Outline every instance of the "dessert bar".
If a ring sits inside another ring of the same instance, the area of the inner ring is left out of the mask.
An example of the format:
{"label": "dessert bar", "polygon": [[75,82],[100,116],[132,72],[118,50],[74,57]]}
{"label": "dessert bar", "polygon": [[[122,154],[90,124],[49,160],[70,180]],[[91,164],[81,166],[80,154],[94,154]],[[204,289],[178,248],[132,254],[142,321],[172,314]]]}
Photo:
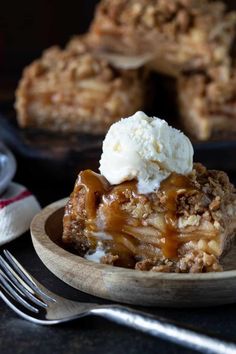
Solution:
{"label": "dessert bar", "polygon": [[113,68],[103,59],[96,57],[89,48],[85,37],[76,37],[64,51],[57,47],[53,47],[45,51],[40,59],[36,60],[25,69],[16,92],[16,102],[17,118],[20,126],[24,128],[29,127],[58,132],[85,132],[95,134],[104,134],[110,125],[124,115],[131,114],[144,106],[145,87],[143,75],[139,70],[118,70]]}

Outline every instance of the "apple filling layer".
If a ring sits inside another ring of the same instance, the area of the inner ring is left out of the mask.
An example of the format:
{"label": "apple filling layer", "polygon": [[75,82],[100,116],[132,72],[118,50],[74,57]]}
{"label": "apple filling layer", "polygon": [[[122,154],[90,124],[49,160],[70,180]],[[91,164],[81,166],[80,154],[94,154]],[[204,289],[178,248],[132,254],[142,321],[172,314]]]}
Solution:
{"label": "apple filling layer", "polygon": [[161,183],[160,187],[156,192],[145,195],[139,194],[137,190],[137,184],[135,180],[114,186],[110,185],[105,178],[89,170],[80,173],[65,210],[64,223],[63,241],[77,249],[78,253],[88,259],[117,266],[147,270],[171,272],[201,272],[222,270],[220,263],[220,258],[229,247],[236,229],[236,196],[234,188],[230,183],[226,174],[219,171],[207,171],[201,164],[195,164],[193,172],[188,177],[174,173]]}

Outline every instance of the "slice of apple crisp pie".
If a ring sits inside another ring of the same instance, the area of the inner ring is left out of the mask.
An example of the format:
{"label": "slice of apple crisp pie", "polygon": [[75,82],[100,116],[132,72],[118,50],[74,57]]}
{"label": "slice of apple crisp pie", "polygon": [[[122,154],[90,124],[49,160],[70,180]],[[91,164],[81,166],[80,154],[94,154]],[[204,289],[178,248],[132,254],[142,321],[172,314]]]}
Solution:
{"label": "slice of apple crisp pie", "polygon": [[206,140],[210,138],[221,137],[235,138],[236,134],[236,66],[234,62],[232,67],[225,65],[219,67],[213,68],[207,72],[196,73],[191,75],[182,75],[178,80],[178,98],[179,108],[183,125],[187,131],[200,140]]}
{"label": "slice of apple crisp pie", "polygon": [[[187,137],[157,118],[149,118],[139,112],[132,117],[122,120],[111,127],[104,142],[100,171],[105,177],[90,170],[82,171],[79,175],[65,210],[63,241],[77,249],[78,253],[88,259],[117,266],[161,272],[205,272],[222,270],[220,259],[230,247],[236,230],[236,190],[223,171],[208,170],[201,164],[191,164],[192,150]],[[120,178],[120,183],[110,183],[116,178]],[[106,153],[110,156],[112,163],[108,164]],[[130,132],[133,137],[124,144]],[[116,157],[116,171],[108,171],[114,168],[115,157]],[[121,133],[125,125],[126,137]]]}
{"label": "slice of apple crisp pie", "polygon": [[182,71],[197,70],[201,70],[213,65],[223,62],[228,55],[235,35],[235,30],[236,16],[235,12],[228,12],[224,3],[219,1],[197,0],[115,0],[102,0],[98,5],[91,27],[91,32],[95,35],[98,47],[102,47],[105,51],[130,55],[135,55],[152,54],[153,60],[152,66],[157,71],[174,76],[178,76]]}
{"label": "slice of apple crisp pie", "polygon": [[41,58],[35,61],[25,68],[23,75],[16,92],[16,102],[17,118],[20,126],[25,128],[29,127],[58,132],[83,132],[95,134],[104,134],[112,123],[118,120],[120,116],[132,114],[138,109],[143,108],[146,87],[143,78],[143,74],[138,70],[116,70],[105,60],[95,56],[89,46],[87,36],[77,36],[63,51],[58,47],[53,47],[44,52]]}

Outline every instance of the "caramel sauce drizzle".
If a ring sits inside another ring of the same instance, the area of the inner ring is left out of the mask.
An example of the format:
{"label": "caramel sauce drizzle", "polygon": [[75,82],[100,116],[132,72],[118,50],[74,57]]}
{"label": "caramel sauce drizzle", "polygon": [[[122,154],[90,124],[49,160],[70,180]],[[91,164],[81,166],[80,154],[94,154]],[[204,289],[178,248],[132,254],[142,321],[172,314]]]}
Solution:
{"label": "caramel sauce drizzle", "polygon": [[[96,247],[97,240],[92,236],[95,231],[103,231],[109,233],[113,240],[109,242],[109,251],[113,254],[118,254],[120,258],[120,266],[133,267],[135,263],[135,258],[137,249],[142,255],[144,243],[125,232],[125,226],[130,225],[134,227],[141,226],[141,221],[131,217],[126,211],[122,210],[122,203],[128,200],[126,196],[126,191],[131,192],[135,198],[139,198],[137,191],[137,182],[134,180],[129,182],[125,182],[116,186],[111,186],[104,177],[89,170],[85,170],[80,173],[77,184],[78,188],[84,187],[86,192],[85,203],[85,208],[87,217],[86,224],[86,229],[92,233],[88,237],[92,245]],[[193,187],[187,177],[173,172],[168,178],[161,183],[160,190],[166,199],[166,210],[164,214],[165,230],[163,234],[161,245],[162,251],[165,257],[172,259],[176,258],[179,245],[177,223],[177,198],[180,191],[193,190]]]}
{"label": "caramel sauce drizzle", "polygon": [[179,193],[187,191],[193,191],[193,187],[190,181],[186,176],[175,173],[171,173],[170,176],[161,183],[160,189],[166,198],[165,224],[165,233],[163,236],[162,250],[165,257],[172,259],[176,258],[179,245],[179,239],[178,237],[179,233],[177,227],[177,198]]}
{"label": "caramel sauce drizzle", "polygon": [[85,205],[86,213],[89,223],[93,222],[96,217],[97,209],[97,200],[109,191],[109,185],[106,181],[104,177],[98,174],[97,174],[90,170],[83,170],[79,175],[77,185],[80,187],[84,187],[86,191],[86,196]]}

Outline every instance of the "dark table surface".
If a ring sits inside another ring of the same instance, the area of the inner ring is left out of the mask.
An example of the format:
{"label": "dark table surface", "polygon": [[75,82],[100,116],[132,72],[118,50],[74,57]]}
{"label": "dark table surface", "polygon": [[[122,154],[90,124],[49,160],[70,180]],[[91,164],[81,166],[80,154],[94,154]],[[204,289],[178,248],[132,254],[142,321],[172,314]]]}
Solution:
{"label": "dark table surface", "polygon": [[[35,325],[20,318],[7,307],[4,303],[0,302],[0,354],[17,353],[21,354],[30,353],[36,354],[43,353],[73,354],[78,353],[88,354],[93,353],[125,354],[138,353],[156,353],[161,354],[192,353],[192,351],[177,346],[148,336],[95,317],[88,318],[57,326],[47,327]],[[146,308],[142,310],[200,329],[205,332],[211,332],[218,336],[222,336],[227,339],[236,341],[236,304],[211,308],[185,309],[157,308]],[[55,277],[42,263],[34,251],[29,232],[4,247],[13,253],[32,274],[37,279],[54,292],[66,297],[83,301],[97,301],[97,299],[71,288]],[[47,183],[30,179],[19,166],[15,181],[26,184],[37,197],[42,206],[61,198],[67,196],[72,186],[65,183]],[[236,182],[236,175],[231,173],[231,180]]]}

